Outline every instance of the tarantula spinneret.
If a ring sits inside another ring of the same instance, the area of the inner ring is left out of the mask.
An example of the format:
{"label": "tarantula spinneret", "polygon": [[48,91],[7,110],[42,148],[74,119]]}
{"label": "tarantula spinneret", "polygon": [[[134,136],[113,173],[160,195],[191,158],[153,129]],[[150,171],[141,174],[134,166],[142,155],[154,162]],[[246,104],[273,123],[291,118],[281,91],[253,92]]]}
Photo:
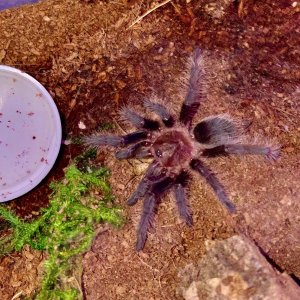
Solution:
{"label": "tarantula spinneret", "polygon": [[144,117],[125,107],[121,112],[122,117],[126,119],[136,127],[137,131],[123,136],[95,135],[85,138],[85,144],[95,147],[108,146],[117,148],[116,159],[144,158],[149,157],[154,158],[146,171],[136,190],[127,201],[128,205],[135,205],[139,199],[144,198],[143,210],[138,229],[136,251],[142,250],[146,242],[148,230],[152,223],[158,205],[162,197],[167,191],[172,190],[175,196],[179,214],[188,226],[192,226],[192,217],[187,202],[187,186],[192,173],[199,173],[213,190],[219,200],[231,213],[235,212],[235,206],[228,198],[222,185],[215,175],[200,157],[206,158],[220,156],[249,154],[265,156],[268,160],[274,160],[279,156],[280,146],[244,144],[238,142],[243,133],[242,127],[226,115],[220,115],[210,116],[202,120],[192,129],[192,121],[202,101],[205,97],[203,90],[203,80],[202,55],[200,49],[196,49],[191,58],[190,73],[187,85],[187,91],[178,120],[161,104],[147,100],[144,103],[144,107],[157,115],[160,120],[154,120]]}

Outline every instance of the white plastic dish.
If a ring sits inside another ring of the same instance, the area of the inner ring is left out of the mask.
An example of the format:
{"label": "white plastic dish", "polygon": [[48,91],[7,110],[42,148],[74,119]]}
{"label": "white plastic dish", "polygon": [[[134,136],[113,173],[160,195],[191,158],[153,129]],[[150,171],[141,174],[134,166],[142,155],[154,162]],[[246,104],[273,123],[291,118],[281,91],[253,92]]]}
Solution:
{"label": "white plastic dish", "polygon": [[52,98],[45,88],[36,80],[27,74],[14,68],[0,65],[0,202],[8,201],[23,195],[28,192],[40,183],[52,168],[58,155],[61,144],[62,131],[60,117],[56,106]]}

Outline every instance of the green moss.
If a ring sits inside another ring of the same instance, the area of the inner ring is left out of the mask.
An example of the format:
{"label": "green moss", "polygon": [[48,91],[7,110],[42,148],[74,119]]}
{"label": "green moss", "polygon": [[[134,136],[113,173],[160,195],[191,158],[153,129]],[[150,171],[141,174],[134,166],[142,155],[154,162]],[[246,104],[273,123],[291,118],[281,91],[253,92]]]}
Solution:
{"label": "green moss", "polygon": [[0,240],[0,252],[2,255],[12,251],[19,251],[26,245],[30,245],[32,248],[46,251],[48,258],[44,264],[44,276],[39,293],[36,295],[36,299],[44,300],[71,299],[81,299],[80,294],[68,278],[72,277],[74,265],[78,264],[78,259],[80,255],[90,248],[93,239],[95,235],[95,226],[101,222],[107,222],[118,226],[121,222],[118,208],[112,208],[113,195],[107,181],[109,174],[108,170],[104,168],[90,171],[81,171],[74,165],[70,165],[65,172],[65,177],[62,181],[51,184],[52,192],[48,208],[43,209],[40,217],[30,222],[25,222],[16,216],[3,205],[0,205],[0,215],[10,224],[12,231],[10,235]]}
{"label": "green moss", "polygon": [[88,171],[92,162],[96,157],[97,156],[97,152],[96,148],[90,148],[83,153],[78,156],[74,159],[74,162],[79,170],[84,171]]}

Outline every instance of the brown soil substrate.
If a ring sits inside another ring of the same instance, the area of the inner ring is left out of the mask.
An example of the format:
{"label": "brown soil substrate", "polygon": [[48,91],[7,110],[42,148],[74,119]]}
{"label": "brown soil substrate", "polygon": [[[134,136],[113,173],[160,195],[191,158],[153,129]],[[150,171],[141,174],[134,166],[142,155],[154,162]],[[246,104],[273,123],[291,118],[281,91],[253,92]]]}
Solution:
{"label": "brown soil substrate", "polygon": [[[45,0],[38,4],[0,12],[0,63],[16,67],[32,75],[44,85],[53,96],[62,116],[65,138],[90,134],[107,123],[114,124],[116,133],[127,129],[118,119],[116,111],[125,104],[135,105],[155,94],[162,99],[171,110],[177,113],[184,96],[181,91],[182,75],[186,70],[186,59],[195,47],[200,47],[205,55],[207,100],[202,105],[196,120],[209,115],[226,113],[251,122],[248,135],[269,137],[282,144],[282,155],[278,161],[270,164],[261,159],[249,158],[211,159],[209,163],[238,207],[238,214],[233,218],[224,211],[209,188],[200,177],[195,177],[190,190],[190,203],[194,220],[194,228],[187,228],[178,218],[174,201],[168,196],[162,203],[144,251],[138,254],[134,250],[136,230],[141,208],[140,204],[129,208],[124,203],[141,178],[141,171],[148,163],[140,161],[116,161],[112,153],[103,152],[99,153],[99,161],[110,167],[112,172],[111,183],[119,204],[123,207],[127,222],[121,230],[110,229],[98,235],[91,250],[85,255],[82,287],[87,299],[168,299],[181,298],[176,293],[178,269],[202,256],[205,250],[204,240],[227,238],[237,231],[248,234],[280,269],[300,278],[299,220],[300,171],[299,167],[300,113],[300,43],[299,38],[300,4],[295,5],[293,1],[228,1],[173,1],[154,11],[133,27],[129,27],[138,17],[156,5],[156,1],[123,1]],[[30,272],[39,265],[40,257],[28,261],[28,252],[0,260],[0,299],[10,299],[21,291],[23,296],[33,294],[38,285],[38,271]],[[83,149],[76,145],[65,145],[55,166],[46,179],[30,193],[7,204],[26,220],[34,217],[48,202],[49,182],[62,177],[64,167]],[[28,291],[25,278],[29,273],[34,284]],[[80,129],[78,125],[81,120],[87,129]]]}

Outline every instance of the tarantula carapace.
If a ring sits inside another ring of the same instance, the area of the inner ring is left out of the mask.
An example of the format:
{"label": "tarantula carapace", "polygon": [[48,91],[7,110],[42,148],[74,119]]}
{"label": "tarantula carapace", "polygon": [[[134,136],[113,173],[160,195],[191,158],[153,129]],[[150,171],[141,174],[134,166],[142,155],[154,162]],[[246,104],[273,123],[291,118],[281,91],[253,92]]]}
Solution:
{"label": "tarantula carapace", "polygon": [[171,114],[165,106],[160,103],[146,100],[143,106],[157,115],[159,120],[144,117],[125,107],[121,112],[121,116],[134,125],[138,130],[123,136],[95,135],[85,138],[85,143],[93,147],[109,146],[118,148],[116,155],[116,159],[143,158],[150,157],[154,159],[146,171],[144,176],[136,189],[127,202],[130,206],[136,204],[139,199],[144,198],[143,210],[138,229],[138,234],[136,246],[137,251],[142,250],[147,238],[147,232],[152,223],[156,209],[163,195],[170,189],[174,192],[179,213],[188,226],[192,226],[192,217],[187,204],[187,186],[192,173],[199,173],[211,187],[222,204],[231,212],[235,212],[235,206],[228,198],[221,183],[210,169],[199,157],[207,157],[224,156],[232,154],[251,154],[262,155],[271,160],[277,158],[279,154],[279,146],[242,144],[238,141],[242,134],[242,127],[226,115],[218,115],[205,118],[192,129],[192,121],[204,96],[202,85],[203,74],[201,49],[196,49],[191,57],[190,72],[187,84],[187,93],[180,112],[179,121]]}

